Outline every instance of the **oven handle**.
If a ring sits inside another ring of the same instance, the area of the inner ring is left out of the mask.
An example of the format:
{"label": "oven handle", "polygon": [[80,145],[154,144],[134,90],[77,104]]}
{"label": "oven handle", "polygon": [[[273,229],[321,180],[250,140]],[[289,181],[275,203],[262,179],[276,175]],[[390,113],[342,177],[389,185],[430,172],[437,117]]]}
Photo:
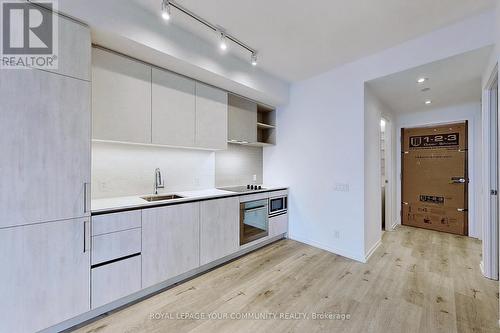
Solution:
{"label": "oven handle", "polygon": [[265,205],[256,207],[251,208],[247,208],[243,210],[246,212],[250,212],[259,211],[265,209],[267,210],[267,206]]}

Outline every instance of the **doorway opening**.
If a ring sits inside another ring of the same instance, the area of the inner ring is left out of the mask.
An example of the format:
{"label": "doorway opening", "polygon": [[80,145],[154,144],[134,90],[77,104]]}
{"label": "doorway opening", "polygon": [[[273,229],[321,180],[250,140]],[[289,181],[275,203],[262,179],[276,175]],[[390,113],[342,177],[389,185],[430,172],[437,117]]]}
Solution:
{"label": "doorway opening", "polygon": [[488,155],[485,173],[485,184],[487,184],[485,196],[485,211],[483,231],[483,260],[481,264],[483,275],[491,279],[498,280],[499,274],[499,266],[498,262],[499,248],[498,234],[499,230],[499,201],[498,197],[499,183],[499,125],[498,102],[498,66],[496,66],[486,86],[485,95],[485,128],[485,139],[489,147],[485,150]]}
{"label": "doorway opening", "polygon": [[386,119],[382,117],[380,121],[380,158],[381,202],[381,230],[384,231],[392,227],[392,223],[390,214],[391,210],[391,190],[389,186],[390,170],[390,165],[391,161],[390,156],[391,149],[390,134],[391,133],[389,128],[390,122]]}

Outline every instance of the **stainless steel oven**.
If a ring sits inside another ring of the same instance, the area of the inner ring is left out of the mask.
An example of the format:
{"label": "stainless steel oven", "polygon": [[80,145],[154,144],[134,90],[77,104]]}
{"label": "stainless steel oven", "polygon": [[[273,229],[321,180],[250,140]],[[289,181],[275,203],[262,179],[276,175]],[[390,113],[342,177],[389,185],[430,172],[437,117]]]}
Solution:
{"label": "stainless steel oven", "polygon": [[268,218],[268,199],[263,199],[254,201],[244,202],[240,204],[240,245],[243,245],[253,241],[267,236],[269,227]]}
{"label": "stainless steel oven", "polygon": [[279,215],[287,213],[287,206],[288,204],[287,199],[288,199],[286,195],[283,196],[269,197],[269,203],[268,207],[269,209],[268,213],[270,217]]}

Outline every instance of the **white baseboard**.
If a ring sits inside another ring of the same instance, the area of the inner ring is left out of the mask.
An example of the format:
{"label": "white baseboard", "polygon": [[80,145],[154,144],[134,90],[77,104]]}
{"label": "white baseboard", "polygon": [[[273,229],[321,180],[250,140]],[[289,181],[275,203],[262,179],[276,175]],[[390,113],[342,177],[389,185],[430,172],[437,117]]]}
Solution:
{"label": "white baseboard", "polygon": [[365,256],[365,261],[363,262],[368,262],[369,259],[372,255],[382,243],[380,238],[374,245],[367,253]]}
{"label": "white baseboard", "polygon": [[333,246],[323,244],[300,236],[289,234],[289,239],[291,239],[311,246],[316,247],[329,252],[357,261],[364,263],[365,263],[366,258],[341,249],[332,247]]}

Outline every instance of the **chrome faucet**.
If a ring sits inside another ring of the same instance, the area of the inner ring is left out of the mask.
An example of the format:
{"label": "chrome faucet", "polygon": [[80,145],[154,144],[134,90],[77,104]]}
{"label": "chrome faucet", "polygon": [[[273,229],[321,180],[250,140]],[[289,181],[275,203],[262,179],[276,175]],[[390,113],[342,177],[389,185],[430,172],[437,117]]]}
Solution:
{"label": "chrome faucet", "polygon": [[164,183],[162,178],[161,171],[159,168],[156,168],[155,171],[155,179],[154,190],[154,194],[157,195],[158,193],[158,189],[160,188],[164,188]]}

